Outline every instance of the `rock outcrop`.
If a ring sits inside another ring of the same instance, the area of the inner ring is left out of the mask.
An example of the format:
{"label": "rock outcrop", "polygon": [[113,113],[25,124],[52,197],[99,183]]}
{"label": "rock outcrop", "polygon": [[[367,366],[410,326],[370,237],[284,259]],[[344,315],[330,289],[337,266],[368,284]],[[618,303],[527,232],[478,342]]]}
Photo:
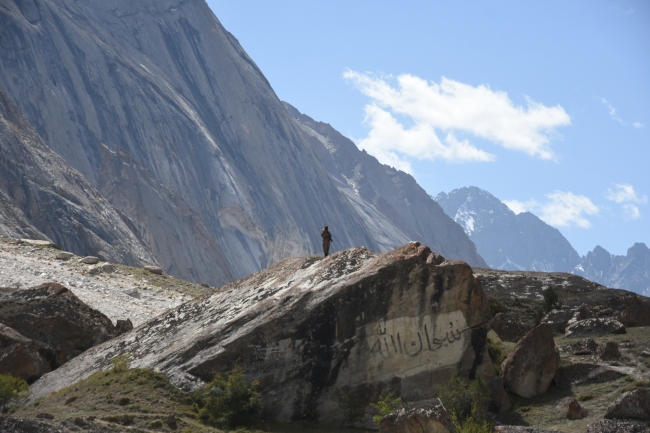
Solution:
{"label": "rock outcrop", "polygon": [[585,433],[650,433],[650,429],[644,425],[633,423],[628,421],[624,421],[611,419],[604,419],[606,420],[601,420],[594,423],[588,427]]}
{"label": "rock outcrop", "polygon": [[540,324],[532,329],[521,339],[503,362],[501,375],[504,380],[505,387],[512,392],[526,398],[545,393],[554,378],[559,363],[560,355],[553,339],[553,330],[549,324]]}
{"label": "rock outcrop", "polygon": [[626,327],[620,322],[611,318],[593,318],[591,319],[579,320],[566,327],[565,332],[565,337],[587,337],[597,335],[618,334],[622,334],[626,333]]}
{"label": "rock outcrop", "polygon": [[585,338],[564,347],[563,350],[569,353],[576,355],[590,355],[594,353],[599,346],[593,338]]}
{"label": "rock outcrop", "polygon": [[415,404],[398,410],[382,418],[379,424],[379,433],[452,433],[456,431],[451,418],[442,404],[439,399],[432,399],[418,402]]}
{"label": "rock outcrop", "polygon": [[626,392],[608,406],[605,416],[605,418],[612,419],[612,418],[629,419],[650,420],[650,390],[646,389],[637,389]]}
{"label": "rock outcrop", "polygon": [[49,362],[52,368],[56,368],[78,354],[91,347],[115,337],[118,333],[111,321],[103,314],[87,306],[65,287],[55,283],[49,283],[31,289],[19,290],[11,290],[0,293],[0,322],[12,328],[23,336],[54,349],[55,355]]}
{"label": "rock outcrop", "polygon": [[455,370],[465,377],[480,375],[488,380],[495,375],[486,347],[487,324],[491,317],[486,298],[469,265],[458,261],[448,261],[415,242],[380,255],[361,248],[337,252],[324,259],[315,257],[287,259],[265,270],[222,287],[216,293],[188,302],[113,340],[91,349],[62,366],[56,373],[44,376],[31,387],[33,398],[67,386],[96,372],[110,367],[112,357],[131,352],[131,366],[156,368],[168,375],[173,382],[186,388],[198,387],[216,373],[228,370],[238,361],[248,378],[261,381],[263,417],[286,420],[308,417],[326,423],[342,423],[341,399],[353,396],[365,408],[389,391],[407,401],[418,401],[435,397],[439,387]]}

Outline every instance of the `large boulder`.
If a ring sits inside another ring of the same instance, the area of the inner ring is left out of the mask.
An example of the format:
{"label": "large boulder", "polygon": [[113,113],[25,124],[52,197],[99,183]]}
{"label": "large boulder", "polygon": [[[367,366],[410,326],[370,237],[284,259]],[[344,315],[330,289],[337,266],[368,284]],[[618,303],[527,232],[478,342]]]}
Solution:
{"label": "large boulder", "polygon": [[618,334],[622,334],[626,333],[626,327],[620,322],[611,318],[588,318],[590,319],[580,320],[575,322],[566,327],[565,333],[565,337],[590,337],[596,335]]}
{"label": "large boulder", "polygon": [[643,326],[650,326],[650,308],[641,301],[636,293],[626,293],[619,296],[614,297],[608,300],[606,305],[599,304],[582,306],[579,313],[578,320],[585,320],[591,318],[605,318],[610,317],[615,319],[628,327]]}
{"label": "large boulder", "polygon": [[417,243],[411,243],[390,252],[377,254],[362,248],[343,250],[326,258],[312,257],[287,259],[265,270],[224,286],[213,293],[186,303],[113,340],[91,349],[35,383],[31,389],[33,398],[65,387],[98,371],[110,368],[112,358],[130,352],[130,366],[156,368],[169,376],[172,382],[186,389],[192,389],[212,379],[215,373],[230,370],[238,361],[248,380],[260,380],[262,417],[280,420],[309,418],[326,423],[341,424],[345,418],[341,408],[342,398],[353,399],[360,410],[370,413],[369,406],[388,392],[401,396],[404,401],[418,401],[436,397],[440,386],[456,371],[468,379],[478,374],[488,380],[495,375],[486,347],[487,327],[491,314],[481,286],[466,263],[446,260]]}
{"label": "large boulder", "polygon": [[56,283],[46,283],[34,288],[0,293],[0,322],[14,329],[27,338],[41,342],[57,349],[56,366],[65,362],[71,357],[89,348],[112,338],[117,334],[116,330],[110,319],[98,311],[91,308],[84,303],[65,287]]}
{"label": "large boulder", "polygon": [[555,332],[560,333],[564,333],[567,326],[573,323],[577,320],[579,313],[577,309],[572,309],[566,308],[564,309],[554,309],[545,315],[541,321],[541,323],[546,323],[550,324],[553,328]]}
{"label": "large boulder", "polygon": [[516,342],[527,333],[528,329],[523,323],[514,316],[504,313],[497,313],[491,322],[491,327],[502,341]]}
{"label": "large boulder", "polygon": [[12,328],[0,323],[0,374],[9,374],[23,379],[31,383],[47,372],[51,371],[50,362],[53,362],[56,356],[56,350],[46,344],[32,340],[22,335]]}
{"label": "large boulder", "polygon": [[606,419],[595,422],[587,428],[586,433],[650,433],[650,429],[647,426],[631,422],[612,419]]}
{"label": "large boulder", "polygon": [[449,415],[438,398],[421,401],[405,408],[400,409],[382,418],[379,424],[379,433],[451,433],[456,431],[453,423]]}
{"label": "large boulder", "polygon": [[527,333],[518,343],[503,362],[501,374],[504,380],[505,387],[512,392],[526,398],[545,393],[554,377],[559,363],[560,355],[553,338],[553,330],[550,324],[540,324]]}
{"label": "large boulder", "polygon": [[631,419],[650,420],[650,390],[641,388],[626,392],[608,406],[606,411],[605,418],[610,419],[614,418]]}

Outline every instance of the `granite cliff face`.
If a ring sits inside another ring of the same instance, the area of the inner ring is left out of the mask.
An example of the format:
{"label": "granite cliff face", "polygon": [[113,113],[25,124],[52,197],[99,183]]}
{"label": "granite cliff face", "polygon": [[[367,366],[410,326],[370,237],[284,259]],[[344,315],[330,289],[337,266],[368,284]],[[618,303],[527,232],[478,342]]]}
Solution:
{"label": "granite cliff face", "polygon": [[[51,149],[77,170],[113,204],[137,225],[168,273],[217,285],[251,273],[285,257],[315,253],[319,248],[319,230],[328,222],[335,233],[335,248],[364,245],[375,250],[377,246],[360,218],[334,185],[254,62],[248,57],[234,37],[223,28],[204,1],[164,0],[126,1],[1,0],[0,11],[0,86],[11,96]],[[176,257],[200,259],[207,263],[201,269],[171,268]],[[117,169],[116,158],[129,158],[129,174]],[[143,200],[152,203],[152,208],[143,206]]]}
{"label": "granite cliff face", "polygon": [[437,195],[435,199],[449,216],[462,226],[469,237],[476,245],[479,253],[491,268],[507,270],[524,270],[548,272],[571,272],[580,261],[580,256],[558,230],[545,223],[530,212],[516,214],[497,198],[488,192],[475,187],[467,187],[454,190],[447,194],[443,192]]}
{"label": "granite cliff face", "polygon": [[417,183],[413,177],[403,172],[378,162],[376,158],[358,149],[354,143],[342,135],[328,124],[314,120],[285,102],[285,107],[305,134],[309,143],[330,175],[335,185],[350,201],[364,221],[382,251],[387,251],[412,240],[420,241],[446,257],[465,261],[472,266],[481,267],[487,266],[483,259],[476,251],[476,247],[463,231],[461,227],[448,217],[443,210]]}
{"label": "granite cliff face", "polygon": [[625,289],[650,297],[650,249],[643,243],[635,243],[624,256],[613,255],[600,246],[596,246],[593,250],[583,257],[581,263],[575,268],[574,273],[609,287]]}
{"label": "granite cliff face", "polygon": [[131,367],[151,367],[163,371],[175,384],[191,389],[211,379],[215,373],[228,370],[238,361],[249,379],[260,380],[263,418],[283,420],[311,418],[322,423],[343,423],[342,399],[354,399],[362,409],[390,391],[411,402],[434,397],[439,387],[455,371],[468,378],[480,373],[485,379],[495,375],[486,347],[487,323],[492,317],[482,287],[465,262],[447,260],[417,243],[411,243],[390,252],[377,255],[364,248],[343,250],[323,259],[311,257],[287,259],[258,273],[226,285],[217,292],[186,303],[140,326],[129,333],[87,351],[65,364],[53,374],[42,377],[31,388],[32,399],[62,388],[99,371],[109,368],[113,357],[126,353],[133,354]]}
{"label": "granite cliff face", "polygon": [[0,233],[9,236],[51,240],[63,248],[81,255],[92,253],[107,261],[124,263],[137,266],[144,263],[155,263],[156,259],[140,238],[128,219],[105,201],[80,173],[70,167],[44,144],[41,138],[4,92],[0,91]]}

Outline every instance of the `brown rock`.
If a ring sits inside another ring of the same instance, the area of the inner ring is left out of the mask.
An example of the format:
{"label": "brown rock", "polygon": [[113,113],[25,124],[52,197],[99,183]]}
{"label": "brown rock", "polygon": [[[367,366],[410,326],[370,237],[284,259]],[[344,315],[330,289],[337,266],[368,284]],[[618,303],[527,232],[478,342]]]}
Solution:
{"label": "brown rock", "polygon": [[527,327],[520,321],[515,318],[514,316],[503,313],[497,313],[491,321],[491,326],[499,338],[503,341],[516,342],[524,336],[528,331]]}
{"label": "brown rock", "polygon": [[122,320],[118,319],[116,325],[116,334],[119,335],[123,334],[132,330],[133,328],[133,324],[130,319]]}
{"label": "brown rock", "polygon": [[594,353],[598,347],[598,344],[591,338],[585,338],[587,339],[582,339],[569,345],[563,347],[563,350],[569,353],[576,355],[589,355]]}
{"label": "brown rock", "polygon": [[154,274],[161,275],[163,274],[163,271],[161,267],[157,266],[145,266],[144,269]]}
{"label": "brown rock", "polygon": [[616,400],[609,405],[606,411],[605,418],[610,419],[614,418],[631,419],[650,420],[650,390],[646,389],[635,389],[635,390],[627,392],[622,395]]}
{"label": "brown rock", "polygon": [[449,415],[442,404],[439,399],[431,399],[418,402],[408,407],[400,409],[382,418],[379,424],[379,433],[450,433],[455,432],[455,428]]}
{"label": "brown rock", "polygon": [[66,362],[70,353],[87,349],[112,338],[116,335],[116,330],[109,318],[98,311],[90,308],[65,287],[56,283],[47,283],[35,288],[0,294],[0,316],[5,324],[13,328],[25,337],[41,342],[53,347],[57,348],[58,352],[54,367]]}
{"label": "brown rock", "polygon": [[488,384],[488,388],[490,395],[490,400],[488,408],[491,412],[498,413],[502,413],[508,411],[512,405],[507,393],[505,390],[504,385],[503,379],[498,376],[491,380]]}
{"label": "brown rock", "polygon": [[56,255],[56,259],[61,260],[68,260],[73,257],[73,254],[68,252],[60,252]]}
{"label": "brown rock", "polygon": [[612,419],[606,419],[595,422],[587,428],[586,433],[650,433],[650,429],[644,425],[631,422]]}
{"label": "brown rock", "polygon": [[587,416],[587,412],[584,408],[583,409],[575,398],[570,398],[566,406],[566,418],[570,420],[574,420],[581,419],[585,418]]}
{"label": "brown rock", "polygon": [[45,419],[54,419],[54,417],[52,414],[48,413],[38,413],[36,416],[36,418]]}
{"label": "brown rock", "polygon": [[506,389],[521,396],[526,398],[545,393],[554,377],[559,363],[560,355],[553,338],[553,328],[548,324],[540,324],[527,333],[517,344],[502,364],[502,374]]}
{"label": "brown rock", "polygon": [[111,273],[115,271],[114,265],[113,265],[109,263],[103,263],[101,266],[102,272],[107,273]]}
{"label": "brown rock", "polygon": [[598,358],[604,361],[619,359],[621,355],[620,354],[617,343],[613,341],[609,341],[604,345],[602,345],[597,348],[596,354]]}
{"label": "brown rock", "polygon": [[630,327],[639,326],[646,326],[650,325],[650,310],[639,298],[637,294],[633,293],[628,293],[614,297],[608,300],[606,305],[597,304],[595,305],[585,305],[580,308],[578,320],[583,320],[591,318],[612,318]]}
{"label": "brown rock", "polygon": [[622,334],[626,333],[625,325],[615,319],[609,318],[589,318],[591,319],[580,320],[570,325],[566,328],[565,335],[567,337],[586,337],[596,335],[618,334]]}
{"label": "brown rock", "polygon": [[16,343],[0,351],[0,374],[10,374],[14,376],[26,380],[30,384],[47,372],[51,371],[49,364],[46,361],[33,346],[22,343]]}

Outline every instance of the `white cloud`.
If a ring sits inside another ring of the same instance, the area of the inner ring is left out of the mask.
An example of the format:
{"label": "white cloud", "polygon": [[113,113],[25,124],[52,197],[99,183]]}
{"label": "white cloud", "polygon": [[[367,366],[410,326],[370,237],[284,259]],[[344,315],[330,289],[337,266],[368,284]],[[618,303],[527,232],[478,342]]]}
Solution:
{"label": "white cloud", "polygon": [[[522,152],[545,159],[553,159],[555,155],[550,148],[549,137],[557,127],[570,124],[570,118],[561,106],[547,107],[528,98],[526,107],[516,106],[505,92],[495,91],[484,85],[475,87],[442,77],[440,84],[406,74],[397,77],[395,88],[388,81],[391,77],[383,78],[348,70],[343,75],[373,101],[365,107],[366,121],[371,129],[367,137],[358,141],[359,146],[379,158],[388,152],[399,153],[407,156],[432,160],[440,159],[450,162],[494,161],[495,156],[473,145],[469,141],[456,138],[458,133],[468,133],[493,142],[507,149]],[[406,122],[398,120],[397,116],[405,118]]]}
{"label": "white cloud", "polygon": [[597,215],[600,209],[586,196],[576,195],[570,192],[556,191],[545,196],[550,200],[543,205],[540,218],[552,226],[569,226],[574,225],[583,228],[591,228],[591,222],[583,215]]}
{"label": "white cloud", "polygon": [[611,118],[616,121],[624,125],[625,124],[623,120],[616,114],[616,109],[608,102],[606,98],[602,97],[597,97],[597,99],[601,101],[608,109]]}
{"label": "white cloud", "polygon": [[535,199],[524,202],[516,200],[504,200],[503,203],[511,209],[515,214],[519,214],[527,211],[531,211],[539,207],[539,204]]}
{"label": "white cloud", "polygon": [[511,210],[517,214],[527,211],[537,213],[541,219],[550,225],[554,226],[564,227],[575,226],[583,228],[591,228],[591,223],[586,217],[586,215],[597,215],[600,209],[586,196],[576,195],[570,192],[555,191],[546,195],[546,202],[540,203],[533,199],[525,202],[514,200],[505,200],[504,202]]}
{"label": "white cloud", "polygon": [[647,196],[638,196],[632,185],[628,184],[614,184],[614,191],[611,188],[606,191],[605,196],[608,200],[618,203],[630,202],[635,203],[647,203]]}
{"label": "white cloud", "polygon": [[633,127],[638,128],[639,128],[639,129],[644,127],[644,125],[640,122],[634,122],[633,125]]}
{"label": "white cloud", "polygon": [[641,217],[641,213],[636,204],[644,204],[648,202],[647,196],[638,194],[630,184],[614,184],[614,189],[609,188],[605,193],[605,197],[609,200],[623,205],[623,218],[627,220],[634,220]]}

